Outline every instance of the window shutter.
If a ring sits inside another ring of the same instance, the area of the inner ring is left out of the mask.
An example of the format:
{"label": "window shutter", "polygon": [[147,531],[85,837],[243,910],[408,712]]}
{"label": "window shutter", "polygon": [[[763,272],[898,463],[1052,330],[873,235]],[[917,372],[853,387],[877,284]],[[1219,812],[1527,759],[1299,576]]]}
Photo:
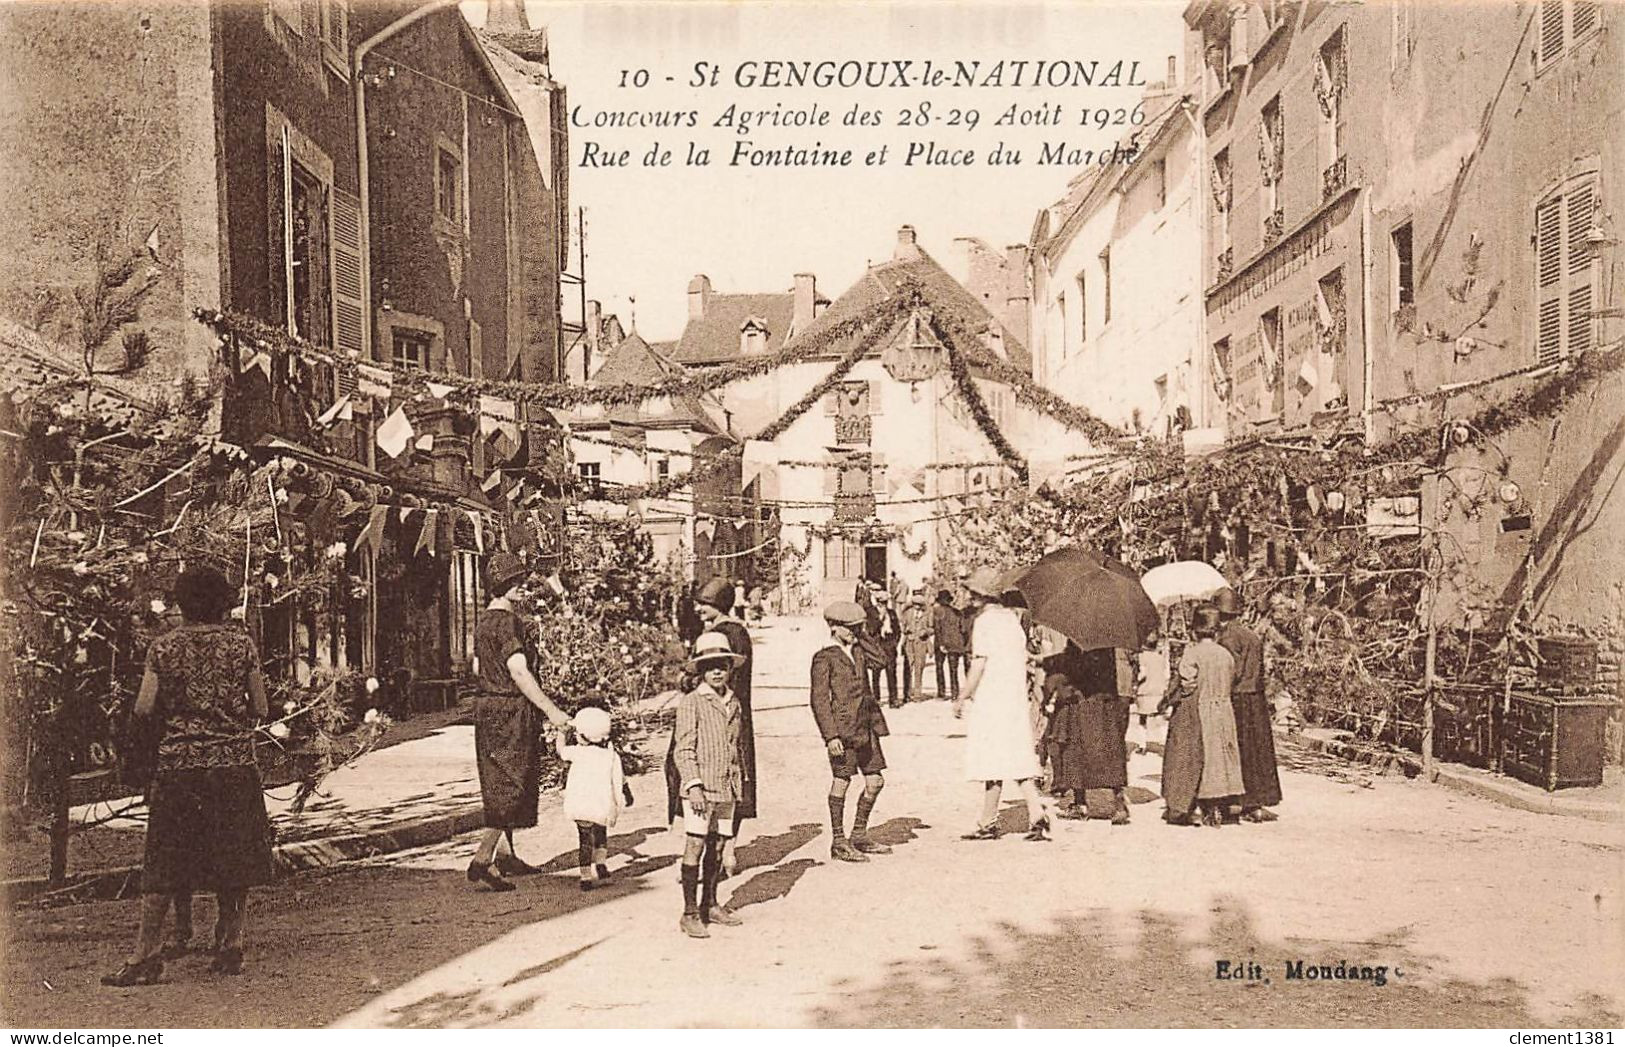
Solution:
{"label": "window shutter", "polygon": [[839,400],[840,394],[839,390],[832,390],[823,396],[824,414],[831,417],[836,416],[839,412]]}
{"label": "window shutter", "polygon": [[1564,8],[1564,0],[1542,0],[1540,7],[1540,25],[1539,54],[1540,64],[1544,65],[1556,59],[1562,52],[1564,44],[1565,15]]}
{"label": "window shutter", "polygon": [[1537,299],[1537,320],[1536,341],[1538,361],[1544,363],[1555,361],[1562,353],[1562,256],[1561,218],[1562,196],[1556,195],[1537,206],[1535,217],[1535,240]]}
{"label": "window shutter", "polygon": [[827,462],[823,471],[823,494],[827,497],[831,497],[837,494],[839,489],[839,463],[832,460]]}
{"label": "window shutter", "polygon": [[1568,294],[1568,336],[1566,350],[1570,353],[1583,352],[1591,347],[1592,329],[1592,288],[1589,282],[1574,287]]}
{"label": "window shutter", "polygon": [[362,279],[361,217],[358,198],[334,188],[332,195],[332,217],[333,327],[335,348],[341,351],[354,351],[365,356],[365,307]]}
{"label": "window shutter", "polygon": [[1572,6],[1572,23],[1570,37],[1571,41],[1577,41],[1584,35],[1597,28],[1600,12],[1600,4],[1593,1],[1575,0]]}
{"label": "window shutter", "polygon": [[867,383],[867,400],[868,414],[872,416],[882,414],[881,383],[876,380],[872,380]]}
{"label": "window shutter", "polygon": [[347,54],[347,32],[348,4],[347,0],[326,0],[327,6],[326,44],[335,50],[342,56]]}
{"label": "window shutter", "polygon": [[1585,183],[1568,194],[1566,201],[1568,271],[1571,275],[1590,269],[1592,259],[1585,240],[1591,224],[1595,202],[1593,186]]}

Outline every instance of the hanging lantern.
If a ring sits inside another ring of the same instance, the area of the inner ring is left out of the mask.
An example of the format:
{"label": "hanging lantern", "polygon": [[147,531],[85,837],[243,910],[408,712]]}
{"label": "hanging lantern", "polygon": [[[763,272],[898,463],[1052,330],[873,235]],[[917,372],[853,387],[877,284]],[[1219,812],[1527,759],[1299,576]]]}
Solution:
{"label": "hanging lantern", "polygon": [[929,329],[930,315],[928,311],[914,310],[910,315],[905,335],[893,341],[882,353],[881,361],[888,374],[897,381],[915,383],[932,379],[940,370],[942,359],[942,347]]}

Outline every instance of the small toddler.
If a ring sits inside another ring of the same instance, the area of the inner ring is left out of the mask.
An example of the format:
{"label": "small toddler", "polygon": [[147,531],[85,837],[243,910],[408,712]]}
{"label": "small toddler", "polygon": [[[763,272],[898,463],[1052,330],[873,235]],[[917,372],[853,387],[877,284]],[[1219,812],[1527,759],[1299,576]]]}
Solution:
{"label": "small toddler", "polygon": [[610,877],[607,867],[607,830],[615,825],[621,808],[632,804],[632,794],[625,780],[621,758],[610,742],[611,718],[607,710],[587,706],[576,713],[570,723],[579,744],[566,744],[562,733],[557,741],[560,757],[569,764],[564,800],[564,813],[575,821],[578,826],[580,890],[587,891]]}

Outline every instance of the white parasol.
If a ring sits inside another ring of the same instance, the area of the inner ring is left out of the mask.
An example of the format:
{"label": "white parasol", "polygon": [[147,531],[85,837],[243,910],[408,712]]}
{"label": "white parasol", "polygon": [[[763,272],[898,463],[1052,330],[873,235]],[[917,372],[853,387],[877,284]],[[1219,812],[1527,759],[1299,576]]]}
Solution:
{"label": "white parasol", "polygon": [[1200,561],[1180,561],[1155,567],[1141,577],[1141,586],[1159,608],[1186,601],[1208,599],[1231,586],[1220,572],[1208,563]]}

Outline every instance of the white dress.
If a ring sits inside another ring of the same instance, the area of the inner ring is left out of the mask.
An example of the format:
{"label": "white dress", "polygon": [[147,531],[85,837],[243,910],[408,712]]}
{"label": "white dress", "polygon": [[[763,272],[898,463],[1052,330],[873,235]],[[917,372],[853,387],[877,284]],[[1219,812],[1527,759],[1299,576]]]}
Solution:
{"label": "white dress", "polygon": [[1016,610],[999,606],[987,606],[974,618],[971,635],[971,657],[986,659],[982,675],[966,715],[966,777],[975,781],[1012,781],[1040,776],[1040,768],[1035,746],[1026,667],[1026,637]]}
{"label": "white dress", "polygon": [[610,745],[561,744],[557,747],[561,757],[571,765],[567,774],[563,808],[566,816],[577,821],[591,823],[611,828],[615,826],[623,802],[622,791],[624,777],[620,756]]}

